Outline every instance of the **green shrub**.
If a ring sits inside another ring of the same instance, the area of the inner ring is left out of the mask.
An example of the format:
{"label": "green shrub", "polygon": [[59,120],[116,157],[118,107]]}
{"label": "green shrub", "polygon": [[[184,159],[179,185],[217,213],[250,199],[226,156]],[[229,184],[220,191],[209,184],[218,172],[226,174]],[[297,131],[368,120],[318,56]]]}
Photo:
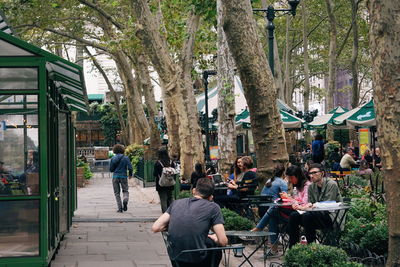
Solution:
{"label": "green shrub", "polygon": [[232,231],[248,230],[252,229],[255,225],[253,221],[250,220],[239,215],[235,212],[225,208],[221,209],[223,217],[224,217],[225,225],[224,224],[225,230]]}
{"label": "green shrub", "polygon": [[84,178],[88,180],[89,179],[92,177],[93,177],[93,173],[91,171],[88,163],[87,163],[83,166],[84,168]]}
{"label": "green shrub", "polygon": [[354,263],[348,263],[348,257],[345,251],[339,248],[314,243],[306,245],[297,244],[287,251],[284,257],[284,267],[312,267],[351,266],[363,266],[361,265],[354,265]]}
{"label": "green shrub", "polygon": [[137,165],[141,157],[142,159],[144,155],[144,146],[142,145],[136,144],[132,144],[125,148],[125,155],[128,156],[131,161],[133,169],[133,172],[136,173],[137,171]]}
{"label": "green shrub", "polygon": [[78,158],[76,162],[76,167],[83,167],[84,169],[84,178],[87,179],[91,179],[89,178],[93,177],[93,173],[91,172],[89,164],[84,162],[80,159]]}
{"label": "green shrub", "polygon": [[363,236],[360,241],[360,245],[361,247],[369,250],[379,255],[386,255],[388,250],[388,228],[387,224],[377,224],[379,225],[374,225],[374,227]]}
{"label": "green shrub", "polygon": [[177,199],[188,198],[192,197],[192,193],[188,190],[182,190],[182,192],[181,190],[177,196]]}

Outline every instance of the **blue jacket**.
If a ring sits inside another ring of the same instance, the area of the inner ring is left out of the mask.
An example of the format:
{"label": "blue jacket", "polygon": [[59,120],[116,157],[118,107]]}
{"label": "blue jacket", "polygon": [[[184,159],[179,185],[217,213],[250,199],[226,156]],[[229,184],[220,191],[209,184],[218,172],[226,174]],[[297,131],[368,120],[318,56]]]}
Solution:
{"label": "blue jacket", "polygon": [[275,199],[280,198],[279,192],[286,192],[288,191],[288,187],[287,182],[279,177],[275,177],[274,181],[272,182],[271,187],[266,187],[265,185],[261,193],[261,195],[263,195],[272,196],[274,200]]}
{"label": "blue jacket", "polygon": [[124,154],[118,154],[114,156],[113,156],[110,162],[110,172],[113,172],[113,178],[127,178],[127,171],[129,171],[129,176],[133,176],[133,170],[132,165],[128,157],[123,155]]}

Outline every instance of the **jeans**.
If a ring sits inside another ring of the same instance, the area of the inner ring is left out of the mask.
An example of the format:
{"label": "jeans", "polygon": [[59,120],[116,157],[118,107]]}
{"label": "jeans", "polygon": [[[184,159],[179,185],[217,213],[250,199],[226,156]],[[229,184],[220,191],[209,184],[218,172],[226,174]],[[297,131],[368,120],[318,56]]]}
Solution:
{"label": "jeans", "polygon": [[171,204],[173,200],[173,196],[172,195],[173,191],[171,190],[162,190],[158,191],[158,192],[160,200],[161,208],[163,214],[168,208]]}
{"label": "jeans", "polygon": [[306,238],[308,243],[315,242],[316,236],[316,229],[332,228],[333,224],[328,212],[308,212],[301,214],[297,212],[293,212],[289,217],[288,229],[289,233],[289,248],[296,244],[299,240],[299,227],[301,224],[304,228]]}
{"label": "jeans", "polygon": [[269,226],[268,231],[274,233],[276,234],[270,236],[270,240],[271,244],[275,244],[278,238],[279,230],[278,223],[279,225],[279,208],[277,207],[272,207],[268,209],[268,210],[264,215],[255,228],[264,229],[267,224],[269,224]]}
{"label": "jeans", "polygon": [[129,199],[128,184],[128,178],[112,178],[112,181],[114,193],[116,199],[118,210],[122,210],[122,205],[120,195],[121,188],[122,188],[123,196],[123,201],[124,203],[128,203]]}

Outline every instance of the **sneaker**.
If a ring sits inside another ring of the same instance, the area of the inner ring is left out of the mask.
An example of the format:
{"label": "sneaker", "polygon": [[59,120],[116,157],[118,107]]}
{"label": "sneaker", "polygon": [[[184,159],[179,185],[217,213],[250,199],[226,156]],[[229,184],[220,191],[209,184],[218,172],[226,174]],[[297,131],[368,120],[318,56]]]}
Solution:
{"label": "sneaker", "polygon": [[127,209],[127,205],[128,203],[124,201],[123,204],[123,210],[126,211],[127,211],[128,207]]}
{"label": "sneaker", "polygon": [[118,209],[117,212],[119,213],[123,213],[123,210],[122,209]]}
{"label": "sneaker", "polygon": [[279,257],[280,255],[279,251],[274,251],[270,249],[264,254],[264,258],[266,259],[275,257]]}

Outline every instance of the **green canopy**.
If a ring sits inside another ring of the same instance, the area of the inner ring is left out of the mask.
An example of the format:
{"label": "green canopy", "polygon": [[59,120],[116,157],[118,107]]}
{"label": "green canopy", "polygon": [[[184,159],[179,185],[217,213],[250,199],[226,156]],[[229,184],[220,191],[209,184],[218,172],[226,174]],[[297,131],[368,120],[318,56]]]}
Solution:
{"label": "green canopy", "polygon": [[[305,121],[289,113],[282,110],[280,110],[280,113],[284,128],[288,129],[301,128],[302,124]],[[243,128],[249,128],[251,127],[250,120],[250,115],[248,110],[244,110],[244,111],[237,115],[235,119],[236,124],[238,125],[242,124]]]}
{"label": "green canopy", "polygon": [[372,99],[368,102],[339,116],[334,119],[334,124],[341,124],[346,123],[346,125],[362,127],[365,126],[365,127],[374,126],[376,125],[376,117],[374,107],[374,103]]}
{"label": "green canopy", "polygon": [[334,125],[334,119],[348,111],[348,109],[338,106],[330,111],[326,114],[321,116],[315,117],[313,121],[308,124],[309,127],[316,128],[326,128],[327,125]]}

